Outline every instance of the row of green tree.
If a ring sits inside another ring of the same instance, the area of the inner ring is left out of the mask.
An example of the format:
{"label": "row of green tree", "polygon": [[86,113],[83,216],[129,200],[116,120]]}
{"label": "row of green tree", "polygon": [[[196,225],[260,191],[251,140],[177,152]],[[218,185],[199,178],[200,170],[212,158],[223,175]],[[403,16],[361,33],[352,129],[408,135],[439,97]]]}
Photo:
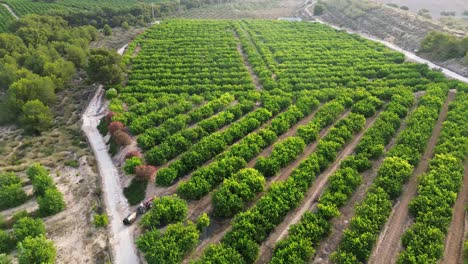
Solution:
{"label": "row of green tree", "polygon": [[278,95],[273,95],[267,94],[262,98],[263,106],[246,115],[241,119],[233,123],[223,131],[216,132],[204,138],[195,144],[187,151],[180,156],[177,160],[173,162],[166,168],[161,169],[158,173],[156,180],[157,183],[163,185],[169,185],[176,179],[197,168],[207,161],[219,154],[228,146],[241,139],[251,132],[259,127],[274,115],[278,113],[288,106],[291,102],[290,96],[285,96],[280,90]]}
{"label": "row of green tree", "polygon": [[[265,184],[265,176],[268,177],[274,176],[279,170],[297,158],[297,156],[303,152],[306,145],[303,139],[299,137],[289,137],[284,140],[275,143],[272,151],[268,157],[259,157],[255,165],[255,169],[242,170],[238,173],[229,178],[225,179],[220,188],[214,192],[213,197],[214,214],[221,217],[232,217],[243,209],[247,203],[252,201],[256,195],[264,190]],[[308,99],[303,99],[299,98],[296,102],[304,112],[300,111],[298,106],[294,105],[273,119],[268,129],[272,130],[277,136],[281,135],[285,133],[302,118],[313,110],[319,105],[319,101],[311,97]]]}
{"label": "row of green tree", "polygon": [[[252,111],[254,107],[254,103],[250,101],[244,101],[242,103],[232,106],[221,112],[198,123],[196,126],[180,130],[167,138],[158,146],[152,146],[150,150],[146,154],[146,158],[149,163],[157,165],[161,165],[174,158],[186,151],[194,144],[199,141],[225,126],[230,124],[238,120],[243,116]],[[141,146],[141,139],[137,141]]]}
{"label": "row of green tree", "polygon": [[392,203],[399,195],[404,184],[411,176],[413,171],[413,167],[418,163],[422,153],[425,150],[427,142],[432,133],[433,127],[438,117],[438,114],[448,90],[445,85],[433,84],[427,88],[426,94],[419,99],[418,106],[413,113],[409,116],[405,130],[401,132],[397,138],[394,146],[389,150],[384,161],[378,170],[377,175],[366,196],[362,202],[355,207],[355,216],[351,219],[349,228],[345,230],[337,251],[332,254],[333,261],[337,263],[359,262],[363,262],[367,261],[383,225],[384,225],[392,210]]}
{"label": "row of green tree", "polygon": [[46,228],[44,222],[40,219],[35,219],[30,217],[24,216],[15,221],[12,230],[8,232],[0,229],[0,253],[9,253],[16,248],[18,253],[17,256],[19,264],[42,263],[54,263],[56,256],[56,249],[52,241],[46,238]]}
{"label": "row of green tree", "polygon": [[[141,222],[147,231],[137,239],[137,246],[145,255],[146,261],[151,264],[168,263],[178,263],[182,261],[183,257],[195,247],[201,234],[206,228],[210,224],[210,220],[207,214],[203,213],[197,220],[195,224],[189,221],[183,223],[187,216],[188,208],[186,202],[175,196],[168,196],[164,197],[159,197],[155,198],[152,204],[152,208],[145,214]],[[168,226],[163,233],[157,228]]]}
{"label": "row of green tree", "polygon": [[[329,179],[328,184],[320,198],[315,212],[306,212],[302,217],[299,223],[292,225],[289,230],[289,236],[276,244],[271,263],[307,263],[315,251],[314,249],[320,241],[330,233],[331,229],[331,225],[329,221],[341,213],[337,210],[344,205],[362,181],[362,177],[359,173],[369,169],[371,165],[371,160],[374,160],[381,156],[385,147],[396,132],[401,122],[401,118],[405,116],[413,102],[414,98],[411,91],[401,89],[399,93],[395,93],[387,106],[385,111],[380,114],[373,125],[364,134],[354,151],[354,155],[349,156],[341,162],[340,167]],[[402,112],[402,117],[397,115]]]}
{"label": "row of green tree", "polygon": [[212,133],[208,136],[203,138],[195,144],[186,152],[180,156],[180,158],[173,162],[167,167],[159,170],[156,180],[157,184],[165,186],[170,185],[175,180],[202,165],[209,160],[225,150],[226,147],[232,144],[236,141],[242,138],[260,126],[272,117],[272,113],[265,108],[260,108],[248,114],[240,120],[235,122],[224,131]]}
{"label": "row of green tree", "polygon": [[[288,124],[288,128],[296,124],[299,119],[296,116],[297,108],[303,108],[304,114],[308,114],[313,109],[317,107],[318,102],[314,97],[323,97],[317,95],[324,92],[317,92],[309,93],[306,94],[302,93],[294,107],[281,114],[274,118],[269,126],[257,132],[250,134],[241,141],[235,144],[231,149],[220,156],[218,160],[208,166],[198,169],[192,176],[189,181],[181,183],[178,189],[178,193],[183,197],[189,199],[199,199],[217,186],[225,179],[229,178],[236,172],[225,171],[218,164],[226,162],[223,159],[227,157],[241,159],[245,162],[248,162],[261,152],[266,147],[275,141],[277,137],[284,133],[284,129],[278,130],[273,129],[273,123],[284,123]],[[318,132],[333,122],[344,110],[344,100],[334,100],[323,105],[315,114],[313,119],[309,123],[298,128],[297,136],[310,138],[310,133],[306,133],[306,130],[310,132],[312,128],[316,131],[314,139],[306,143],[310,143],[318,137]],[[327,97],[320,99],[329,99]]]}
{"label": "row of green tree", "polygon": [[[61,211],[65,208],[65,204],[62,193],[57,190],[55,183],[53,179],[45,168],[39,164],[35,164],[28,168],[27,173],[28,177],[32,184],[35,196],[37,197],[37,201],[39,205],[39,215],[46,216],[55,214]],[[0,174],[0,209],[8,209],[22,204],[30,198],[23,189],[23,184],[18,176],[11,172],[5,172]]]}
{"label": "row of green tree", "polygon": [[[211,263],[227,259],[227,261],[235,263],[254,263],[258,256],[259,244],[264,241],[270,232],[279,224],[289,211],[296,207],[303,198],[305,193],[315,177],[322,171],[326,169],[335,159],[338,151],[346,144],[347,140],[339,136],[341,131],[349,129],[353,133],[355,133],[363,128],[365,123],[365,117],[359,114],[352,114],[344,119],[339,121],[335,126],[336,130],[330,131],[330,136],[319,141],[316,151],[306,159],[301,162],[298,168],[295,169],[287,180],[279,183],[272,184],[265,195],[260,198],[253,207],[246,211],[236,215],[234,219],[232,228],[224,237],[221,244],[217,247],[209,247],[202,256],[196,263]],[[228,255],[220,254],[220,252],[230,253]]]}
{"label": "row of green tree", "polygon": [[[185,114],[180,114],[163,122],[159,127],[153,127],[146,130],[141,133],[136,132],[132,131],[132,133],[137,134],[141,134],[138,138],[146,137],[145,142],[151,142],[151,144],[146,144],[142,146],[148,149],[157,145],[161,143],[165,139],[171,135],[185,128],[213,115],[226,107],[234,101],[235,97],[229,94],[225,94],[219,98],[209,102]],[[140,142],[137,143],[141,146]]]}
{"label": "row of green tree", "polygon": [[398,263],[410,263],[414,262],[423,263],[437,262],[442,257],[446,234],[452,218],[452,207],[460,191],[464,175],[462,162],[468,155],[468,137],[464,133],[467,122],[468,112],[468,98],[467,94],[459,91],[454,102],[450,104],[447,120],[444,122],[440,137],[436,147],[436,156],[431,160],[428,173],[422,176],[418,186],[418,195],[410,202],[410,211],[415,218],[415,222],[405,233],[402,238],[402,242],[404,250],[399,257]]}

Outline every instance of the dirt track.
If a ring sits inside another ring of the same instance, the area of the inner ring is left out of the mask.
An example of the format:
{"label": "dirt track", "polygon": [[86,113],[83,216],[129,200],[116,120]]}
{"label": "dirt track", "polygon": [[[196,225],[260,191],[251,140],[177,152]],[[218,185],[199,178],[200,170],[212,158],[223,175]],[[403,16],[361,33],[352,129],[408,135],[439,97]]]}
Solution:
{"label": "dirt track", "polygon": [[[386,156],[381,154],[381,157],[373,162],[372,168],[362,173],[363,183],[358,188],[346,204],[340,210],[340,215],[338,218],[334,218],[331,223],[331,227],[332,233],[327,238],[322,241],[316,251],[317,253],[312,259],[311,263],[318,264],[330,263],[330,253],[336,250],[338,245],[341,240],[343,233],[349,226],[350,220],[354,215],[354,205],[361,202],[363,200],[368,189],[371,185],[377,174],[377,171]],[[422,93],[416,94],[416,101],[411,108],[393,137],[384,149],[384,153],[391,149],[396,142],[397,137],[406,127],[408,117],[416,107],[418,98],[423,94]]]}
{"label": "dirt track", "polygon": [[326,170],[316,177],[315,181],[312,186],[306,194],[302,203],[293,211],[289,213],[281,224],[277,226],[273,232],[269,236],[267,240],[260,247],[258,263],[267,263],[271,258],[275,244],[287,235],[290,226],[298,222],[306,211],[312,209],[327,183],[328,179],[339,166],[342,160],[352,153],[367,129],[374,124],[380,111],[376,114],[367,120],[365,127],[355,136],[339,154],[333,164]]}
{"label": "dirt track", "polygon": [[442,128],[442,122],[446,119],[448,110],[448,104],[455,99],[455,91],[451,90],[443,106],[426,147],[426,149],[421,159],[404,189],[398,201],[395,205],[389,218],[383,230],[380,235],[377,243],[369,259],[369,263],[382,264],[391,263],[395,263],[399,253],[402,249],[401,241],[401,237],[404,232],[413,222],[408,210],[409,204],[413,198],[417,193],[418,177],[427,170],[430,160],[434,154],[434,150]]}
{"label": "dirt track", "polygon": [[456,202],[454,206],[454,212],[452,222],[448,230],[448,233],[446,239],[444,255],[442,259],[441,264],[454,264],[463,263],[463,248],[464,236],[466,231],[465,226],[465,217],[466,215],[465,208],[468,204],[468,161],[465,161],[464,166],[464,179],[462,189],[457,198]]}
{"label": "dirt track", "polygon": [[19,18],[16,14],[7,4],[3,3],[2,4],[15,19],[18,20]]}

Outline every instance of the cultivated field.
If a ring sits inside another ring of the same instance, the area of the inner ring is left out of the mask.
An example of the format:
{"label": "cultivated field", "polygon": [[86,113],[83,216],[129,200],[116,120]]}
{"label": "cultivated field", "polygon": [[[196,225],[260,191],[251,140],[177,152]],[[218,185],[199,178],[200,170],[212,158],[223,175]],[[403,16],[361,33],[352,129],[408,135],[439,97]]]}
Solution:
{"label": "cultivated field", "polygon": [[[428,66],[406,62],[403,54],[392,51],[380,44],[316,23],[257,20],[238,21],[224,20],[168,20],[142,33],[128,47],[124,57],[129,72],[126,86],[108,90],[107,97],[111,99],[110,112],[99,126],[103,133],[111,132],[110,150],[127,175],[123,180],[128,186],[124,193],[132,206],[152,196],[162,197],[154,200],[152,209],[140,219],[137,246],[149,263],[247,263],[390,263],[411,263],[411,258],[423,263],[435,263],[444,256],[444,263],[456,263],[461,257],[463,222],[463,199],[456,199],[463,185],[463,164],[468,153],[468,108],[467,85],[445,78],[440,72],[428,70]],[[115,143],[128,146],[118,150]],[[122,130],[130,133],[131,137],[123,135]],[[445,243],[452,245],[444,252]],[[452,207],[456,216],[452,223]]]}
{"label": "cultivated field", "polygon": [[6,31],[8,24],[14,19],[13,17],[3,5],[0,5],[0,32],[2,32]]}

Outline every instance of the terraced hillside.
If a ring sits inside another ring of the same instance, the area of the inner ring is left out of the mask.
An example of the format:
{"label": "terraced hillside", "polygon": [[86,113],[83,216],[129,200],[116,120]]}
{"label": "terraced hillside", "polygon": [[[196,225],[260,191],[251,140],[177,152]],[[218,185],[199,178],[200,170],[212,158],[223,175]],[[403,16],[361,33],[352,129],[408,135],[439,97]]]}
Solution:
{"label": "terraced hillside", "polygon": [[[443,257],[446,235],[455,245],[461,245],[463,237],[450,235],[460,230],[459,221],[451,224],[453,207],[463,184],[463,162],[468,155],[467,120],[467,84],[445,78],[440,72],[429,70],[427,66],[406,62],[403,54],[389,50],[385,46],[317,23],[256,20],[237,21],[225,20],[167,20],[141,34],[127,49],[123,56],[128,68],[128,79],[125,86],[107,87],[106,96],[111,99],[109,112],[100,125],[101,133],[111,135],[110,148],[116,162],[122,165],[127,188],[125,194],[132,205],[155,195],[153,206],[139,221],[139,237],[136,243],[148,263],[287,263],[381,263],[373,255],[385,252],[393,263],[434,263]],[[455,215],[463,214],[463,206],[456,206]]]}

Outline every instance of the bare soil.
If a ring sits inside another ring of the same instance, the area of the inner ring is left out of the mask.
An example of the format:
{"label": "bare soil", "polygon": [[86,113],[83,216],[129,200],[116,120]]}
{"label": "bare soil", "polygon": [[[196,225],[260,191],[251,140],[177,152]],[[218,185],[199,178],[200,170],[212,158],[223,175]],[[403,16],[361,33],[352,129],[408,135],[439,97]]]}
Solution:
{"label": "bare soil", "polygon": [[452,222],[448,230],[445,245],[444,255],[440,263],[447,264],[454,264],[463,263],[463,245],[465,233],[467,231],[465,225],[466,217],[467,213],[465,208],[468,204],[468,161],[464,161],[464,178],[463,185],[461,191],[458,195],[456,202],[454,206],[454,212]]}
{"label": "bare soil", "polygon": [[257,90],[263,90],[263,88],[260,82],[258,77],[253,70],[248,60],[247,54],[243,51],[242,46],[239,42],[237,45],[237,49],[238,51],[241,55],[243,59],[244,64],[247,69],[253,80],[253,82]]}
{"label": "bare soil", "polygon": [[[116,50],[128,43],[132,40],[138,35],[144,32],[145,28],[137,27],[132,27],[127,30],[120,28],[112,28],[112,36],[104,36],[100,31],[99,38],[91,43],[91,48],[100,48],[104,47]],[[136,52],[137,48],[135,51]]]}
{"label": "bare soil", "polygon": [[281,224],[276,227],[274,231],[270,234],[268,238],[260,247],[258,263],[268,263],[271,259],[276,243],[286,236],[287,236],[290,226],[297,223],[305,212],[312,209],[316,204],[317,201],[328,181],[328,179],[338,168],[342,160],[352,153],[367,129],[373,125],[378,115],[382,111],[380,111],[372,117],[368,119],[364,128],[358,133],[355,136],[337,156],[335,162],[319,175],[316,178],[312,186],[306,194],[304,199],[298,207],[287,215]]}
{"label": "bare soil", "polygon": [[263,90],[263,87],[259,80],[258,76],[257,76],[249,62],[247,54],[244,51],[240,42],[238,34],[234,31],[233,33],[238,43],[237,46],[237,50],[242,57],[243,58],[243,62],[249,73],[252,78],[253,82],[255,86],[257,91]]}
{"label": "bare soil", "polygon": [[[362,202],[368,189],[377,175],[377,172],[385,157],[383,154],[381,157],[373,162],[371,168],[361,174],[363,178],[363,183],[358,188],[346,204],[340,210],[340,215],[338,218],[334,218],[331,223],[331,227],[332,233],[325,239],[321,242],[312,261],[313,264],[321,264],[330,263],[330,259],[329,259],[331,252],[335,251],[341,240],[343,233],[349,226],[350,220],[354,215],[354,205]],[[418,99],[422,93],[416,94],[416,102],[410,109],[408,114],[402,122],[394,137],[390,141],[384,149],[384,153],[391,149],[396,142],[396,139],[401,132],[406,128],[408,117],[411,113],[416,108]]]}
{"label": "bare soil", "polygon": [[[39,136],[30,136],[23,134],[22,130],[12,126],[8,127],[1,127],[0,149],[6,154],[0,163],[2,170],[15,172],[24,182],[24,190],[31,195],[32,199],[17,207],[0,212],[9,222],[15,213],[23,211],[33,214],[37,211],[38,207],[36,200],[32,195],[32,187],[25,174],[26,168],[36,162],[46,166],[57,185],[58,189],[62,192],[67,206],[65,210],[53,216],[45,218],[47,237],[53,240],[57,250],[57,263],[85,263],[104,262],[109,259],[107,233],[105,229],[95,229],[93,225],[93,214],[101,212],[103,208],[100,201],[99,181],[95,166],[95,161],[78,126],[79,116],[86,99],[93,87],[83,85],[81,81],[76,82],[77,87],[71,88],[58,94],[58,104],[52,109],[56,115],[54,128],[50,131],[43,133]],[[78,167],[70,167],[65,164],[72,161],[78,162]]]}
{"label": "bare soil", "polygon": [[430,160],[434,154],[435,147],[441,131],[443,122],[446,119],[448,110],[448,104],[455,99],[455,91],[451,90],[440,112],[437,122],[434,127],[433,132],[427,144],[426,149],[421,159],[408,182],[404,188],[402,194],[393,208],[391,215],[379,237],[378,242],[371,255],[368,263],[382,264],[389,263],[395,263],[399,252],[402,250],[401,239],[400,239],[404,232],[413,222],[413,220],[408,210],[409,204],[413,198],[417,194],[418,178],[427,170]]}

